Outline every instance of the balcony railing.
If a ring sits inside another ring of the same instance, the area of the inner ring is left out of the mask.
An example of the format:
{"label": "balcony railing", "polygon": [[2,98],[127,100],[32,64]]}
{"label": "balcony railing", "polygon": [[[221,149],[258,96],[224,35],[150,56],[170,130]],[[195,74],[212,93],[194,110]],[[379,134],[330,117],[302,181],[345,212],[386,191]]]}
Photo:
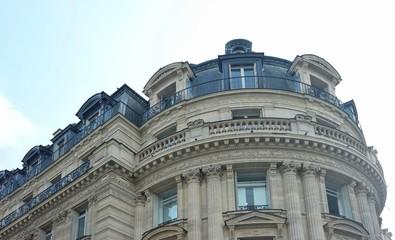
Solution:
{"label": "balcony railing", "polygon": [[239,206],[238,209],[243,211],[254,210],[264,210],[269,209],[269,205],[247,205],[243,206]]}
{"label": "balcony railing", "polygon": [[1,220],[0,221],[0,229],[3,228],[35,207],[40,204],[53,195],[70,184],[89,170],[89,162],[85,162],[79,167],[49,187],[26,203],[21,207],[11,213]]}
{"label": "balcony railing", "polygon": [[255,84],[249,87],[242,88],[240,87],[230,86],[231,79],[224,78],[204,83],[188,88],[187,88],[175,93],[162,101],[153,106],[144,113],[142,117],[142,123],[146,122],[161,112],[183,101],[210,94],[226,91],[241,89],[266,89],[281,90],[304,94],[318,98],[340,109],[346,113],[352,121],[356,122],[356,116],[352,115],[352,113],[345,111],[343,104],[338,98],[325,91],[304,83],[297,81],[283,78],[260,76],[255,76]]}

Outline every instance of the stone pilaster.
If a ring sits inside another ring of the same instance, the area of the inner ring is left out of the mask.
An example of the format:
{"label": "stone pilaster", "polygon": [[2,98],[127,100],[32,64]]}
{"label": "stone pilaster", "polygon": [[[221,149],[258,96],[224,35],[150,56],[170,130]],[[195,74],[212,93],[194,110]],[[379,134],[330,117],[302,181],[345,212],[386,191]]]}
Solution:
{"label": "stone pilaster", "polygon": [[321,202],[321,212],[326,213],[330,212],[329,211],[327,197],[325,180],[326,174],[326,170],[321,168],[320,170],[319,177],[320,192],[321,198],[320,196]]}
{"label": "stone pilaster", "polygon": [[144,207],[146,199],[145,195],[141,193],[140,194],[136,196],[134,200],[135,202],[135,220],[134,239],[141,239],[143,234],[145,230],[144,226],[145,224],[144,219]]}
{"label": "stone pilaster", "polygon": [[87,235],[91,235],[95,233],[93,232],[96,228],[96,224],[97,216],[96,217],[97,209],[96,210],[97,203],[97,196],[94,192],[88,199],[88,218],[87,231],[86,229]]}
{"label": "stone pilaster", "polygon": [[371,240],[375,239],[374,237],[375,233],[373,225],[372,218],[369,205],[368,203],[367,196],[368,190],[366,184],[362,183],[357,183],[355,187],[355,191],[361,219],[363,226],[368,230],[369,234],[369,239]]}
{"label": "stone pilaster", "polygon": [[309,239],[320,240],[325,240],[325,237],[322,224],[320,201],[318,183],[317,185],[316,177],[320,170],[317,166],[311,165],[304,165],[301,170],[302,170],[302,175],[303,187],[305,202],[306,214],[308,227]]}
{"label": "stone pilaster", "polygon": [[55,215],[52,220],[53,225],[53,235],[56,236],[62,236],[62,239],[71,239],[72,237],[72,215],[70,210],[61,210],[57,212],[55,212]]}
{"label": "stone pilaster", "polygon": [[282,184],[282,180],[280,174],[278,174],[277,169],[277,163],[271,163],[270,166],[268,173],[268,182],[271,199],[270,204],[270,208],[275,209],[284,209],[283,193]]}
{"label": "stone pilaster", "polygon": [[145,207],[145,212],[146,220],[145,224],[146,230],[154,228],[153,227],[153,211],[154,207],[153,202],[154,202],[152,198],[152,193],[149,190],[143,191],[146,198]]}
{"label": "stone pilaster", "polygon": [[228,203],[227,209],[230,211],[236,210],[236,206],[235,199],[236,199],[235,192],[235,184],[234,179],[233,166],[229,164],[230,165],[226,165],[226,170],[227,188],[227,196],[226,196]]}
{"label": "stone pilaster", "polygon": [[203,173],[205,174],[207,181],[207,193],[208,219],[208,239],[219,240],[223,239],[223,226],[222,209],[221,182],[222,170],[220,165],[213,165],[203,169]]}
{"label": "stone pilaster", "polygon": [[185,206],[184,205],[184,193],[182,177],[181,175],[175,178],[177,185],[177,218],[179,219],[183,219],[184,217]]}
{"label": "stone pilaster", "polygon": [[355,188],[357,184],[355,181],[352,181],[349,185],[348,187],[349,191],[349,195],[351,208],[353,220],[358,221],[356,222],[361,222],[361,218],[359,212],[358,206],[358,202],[356,197]]}
{"label": "stone pilaster", "polygon": [[200,169],[192,169],[183,174],[184,179],[185,178],[188,185],[187,198],[188,207],[187,211],[188,225],[188,240],[202,240],[202,230],[201,207],[201,197],[200,188],[201,174]]}
{"label": "stone pilaster", "polygon": [[289,240],[303,240],[304,238],[302,222],[301,213],[297,182],[297,172],[301,165],[293,162],[283,162],[281,167],[281,171],[283,180],[283,186],[284,192],[285,206],[287,213],[287,224],[288,234]]}
{"label": "stone pilaster", "polygon": [[375,233],[374,237],[375,235],[376,239],[380,234],[381,230],[378,218],[379,217],[377,213],[375,205],[376,205],[376,199],[373,192],[371,191],[369,191],[367,197],[368,195],[368,203],[370,207],[370,212],[372,217],[372,221]]}

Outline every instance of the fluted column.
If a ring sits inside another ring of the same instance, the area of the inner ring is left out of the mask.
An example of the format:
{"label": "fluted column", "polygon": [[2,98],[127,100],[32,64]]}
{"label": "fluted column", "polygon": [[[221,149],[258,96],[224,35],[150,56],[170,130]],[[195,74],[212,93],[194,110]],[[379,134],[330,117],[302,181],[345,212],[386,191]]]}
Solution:
{"label": "fluted column", "polygon": [[319,168],[313,165],[306,165],[308,166],[303,166],[302,171],[302,176],[304,195],[305,200],[306,214],[308,227],[309,239],[320,240],[324,240],[325,238],[322,223],[321,213],[320,208],[319,193],[320,191],[316,180],[316,176],[319,172]]}
{"label": "fluted column", "polygon": [[201,173],[199,169],[193,169],[183,174],[183,176],[186,180],[188,185],[187,196],[188,208],[187,212],[188,224],[188,240],[202,240],[202,232],[201,209],[201,198],[200,189]]}
{"label": "fluted column", "polygon": [[319,179],[321,204],[321,212],[326,213],[330,212],[329,211],[327,198],[326,187],[325,180],[326,174],[326,170],[324,169],[320,169]]}
{"label": "fluted column", "polygon": [[281,167],[281,171],[283,180],[284,196],[285,202],[285,206],[287,213],[287,224],[288,234],[289,240],[302,240],[304,239],[302,222],[300,205],[299,198],[297,182],[297,177],[296,179],[297,172],[301,165],[293,162],[283,162]]}
{"label": "fluted column", "polygon": [[357,199],[359,210],[360,215],[363,226],[368,230],[369,234],[369,239],[373,240],[374,239],[374,230],[371,213],[370,214],[370,209],[367,198],[367,194],[368,190],[366,184],[362,183],[358,183],[355,188],[355,191]]}
{"label": "fluted column", "polygon": [[144,226],[145,225],[144,220],[144,206],[146,199],[144,195],[140,193],[140,194],[135,197],[135,220],[134,239],[137,240],[141,239],[144,232],[145,231]]}
{"label": "fluted column", "polygon": [[207,193],[208,219],[208,240],[219,240],[223,239],[223,226],[222,209],[221,182],[222,170],[220,165],[213,165],[203,169],[203,173],[205,174],[207,181]]}
{"label": "fluted column", "polygon": [[373,192],[369,191],[367,197],[368,195],[368,203],[370,207],[371,217],[372,215],[372,221],[375,233],[375,237],[379,236],[379,235],[381,231],[380,225],[378,219],[378,217],[375,205],[376,203],[376,199]]}

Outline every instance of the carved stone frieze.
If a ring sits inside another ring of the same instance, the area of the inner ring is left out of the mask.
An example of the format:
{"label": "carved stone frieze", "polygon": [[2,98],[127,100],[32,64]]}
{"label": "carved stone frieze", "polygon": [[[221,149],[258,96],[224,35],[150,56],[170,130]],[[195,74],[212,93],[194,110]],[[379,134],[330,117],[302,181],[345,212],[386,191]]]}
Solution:
{"label": "carved stone frieze", "polygon": [[194,128],[198,127],[203,126],[204,122],[204,120],[202,119],[198,119],[187,123],[188,128]]}

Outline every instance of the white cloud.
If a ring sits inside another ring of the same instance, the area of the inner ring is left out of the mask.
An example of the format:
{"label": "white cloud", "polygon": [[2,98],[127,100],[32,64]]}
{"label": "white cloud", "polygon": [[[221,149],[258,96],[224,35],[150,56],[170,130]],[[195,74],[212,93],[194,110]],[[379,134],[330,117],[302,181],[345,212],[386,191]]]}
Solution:
{"label": "white cloud", "polygon": [[38,126],[36,126],[23,114],[17,110],[5,96],[0,92],[0,161],[0,170],[6,169],[9,170],[22,167],[21,161],[25,153],[26,153],[34,146],[33,142],[40,131]]}
{"label": "white cloud", "polygon": [[8,147],[18,143],[18,140],[22,140],[24,137],[33,135],[37,132],[37,128],[29,121],[29,119],[16,109],[13,106],[1,92],[0,94],[0,117],[1,115],[0,122],[0,148]]}

